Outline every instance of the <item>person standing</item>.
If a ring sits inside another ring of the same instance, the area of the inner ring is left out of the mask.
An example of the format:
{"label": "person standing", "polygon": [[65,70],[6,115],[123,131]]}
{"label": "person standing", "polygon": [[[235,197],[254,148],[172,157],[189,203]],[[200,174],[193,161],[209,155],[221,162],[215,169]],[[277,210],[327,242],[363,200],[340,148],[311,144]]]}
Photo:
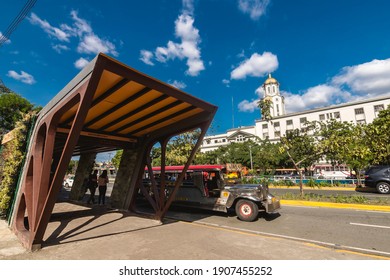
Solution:
{"label": "person standing", "polygon": [[94,170],[94,172],[93,173],[89,175],[88,184],[88,188],[90,192],[90,196],[88,202],[86,203],[90,204],[92,202],[93,205],[95,202],[95,195],[96,189],[98,185],[97,183],[98,179],[97,177],[98,171],[99,170]]}
{"label": "person standing", "polygon": [[99,175],[98,182],[99,194],[98,203],[101,204],[101,202],[104,206],[105,202],[105,196],[107,188],[107,185],[109,181],[107,173],[107,170],[104,170],[100,176]]}

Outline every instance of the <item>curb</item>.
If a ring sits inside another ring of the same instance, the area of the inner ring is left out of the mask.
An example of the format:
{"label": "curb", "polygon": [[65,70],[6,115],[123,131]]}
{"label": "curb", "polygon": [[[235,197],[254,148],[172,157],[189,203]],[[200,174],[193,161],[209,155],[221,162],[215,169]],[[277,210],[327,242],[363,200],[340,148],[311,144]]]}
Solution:
{"label": "curb", "polygon": [[[305,191],[312,190],[324,190],[343,191],[357,191],[357,188],[355,187],[319,187],[321,188],[313,187],[314,188],[308,187],[303,187],[304,192]],[[298,190],[300,189],[299,186],[269,186],[269,189],[291,189]]]}
{"label": "curb", "polygon": [[285,200],[281,200],[282,207],[283,205],[296,206],[306,206],[315,207],[332,208],[345,209],[366,210],[373,211],[390,212],[390,206],[378,205],[367,205],[357,204],[337,203],[325,202],[305,201]]}

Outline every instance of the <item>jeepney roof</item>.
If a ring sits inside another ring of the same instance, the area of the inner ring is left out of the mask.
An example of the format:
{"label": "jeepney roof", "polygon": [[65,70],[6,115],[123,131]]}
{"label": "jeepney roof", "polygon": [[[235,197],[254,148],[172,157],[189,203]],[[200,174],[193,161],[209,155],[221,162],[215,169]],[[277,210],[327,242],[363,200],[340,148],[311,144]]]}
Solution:
{"label": "jeepney roof", "polygon": [[[188,171],[199,170],[203,171],[212,170],[221,170],[225,168],[223,165],[190,165],[188,169]],[[185,165],[180,165],[182,166],[167,166],[165,167],[165,171],[179,171],[183,170],[184,166]],[[159,166],[157,167],[153,167],[152,171],[161,171],[161,167]],[[144,169],[147,170],[147,168]]]}

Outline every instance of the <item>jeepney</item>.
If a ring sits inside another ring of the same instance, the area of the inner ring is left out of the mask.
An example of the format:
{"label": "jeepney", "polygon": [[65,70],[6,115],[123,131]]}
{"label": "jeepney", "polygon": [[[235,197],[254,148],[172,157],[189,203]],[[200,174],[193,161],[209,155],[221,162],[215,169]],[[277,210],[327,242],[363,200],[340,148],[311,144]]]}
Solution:
{"label": "jeepney", "polygon": [[[226,167],[222,165],[194,165],[189,167],[184,177],[184,179],[174,199],[173,204],[224,212],[228,212],[228,210],[233,209],[240,220],[245,221],[253,221],[257,219],[259,211],[264,211],[267,213],[273,213],[280,209],[280,201],[270,193],[267,183],[255,184],[243,184],[239,183],[228,185],[225,183],[226,179],[224,175],[226,171]],[[165,170],[166,191],[168,195],[171,191],[176,181],[184,166],[167,166]],[[150,190],[151,185],[149,175],[145,171],[145,177],[143,181],[144,186]],[[156,180],[159,180],[160,167],[154,167],[153,172]]]}

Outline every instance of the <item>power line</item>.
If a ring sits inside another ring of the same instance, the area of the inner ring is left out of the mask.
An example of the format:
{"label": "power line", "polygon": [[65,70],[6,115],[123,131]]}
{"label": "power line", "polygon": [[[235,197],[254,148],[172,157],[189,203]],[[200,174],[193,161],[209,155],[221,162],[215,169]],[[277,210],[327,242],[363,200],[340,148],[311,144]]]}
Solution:
{"label": "power line", "polygon": [[20,23],[26,16],[35,4],[37,0],[28,0],[27,2],[19,13],[14,19],[10,25],[9,25],[4,34],[1,35],[0,40],[0,48],[8,39],[9,41],[10,36]]}

